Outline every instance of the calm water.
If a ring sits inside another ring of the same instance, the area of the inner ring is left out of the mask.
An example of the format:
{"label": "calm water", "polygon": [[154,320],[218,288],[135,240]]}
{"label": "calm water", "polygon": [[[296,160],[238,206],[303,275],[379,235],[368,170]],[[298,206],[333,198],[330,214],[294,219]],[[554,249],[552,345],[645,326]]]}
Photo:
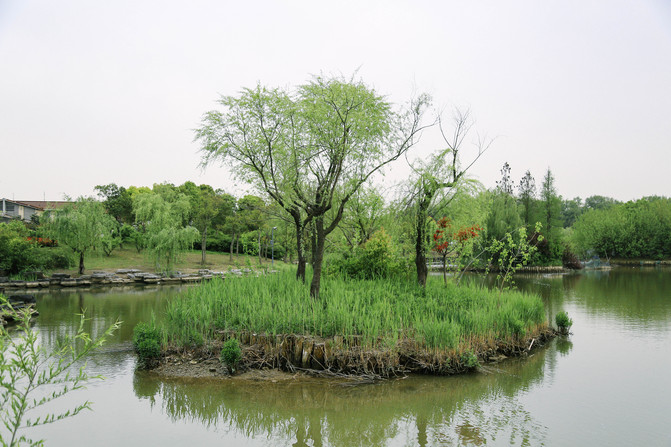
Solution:
{"label": "calm water", "polygon": [[49,446],[98,445],[161,445],[336,446],[378,445],[401,446],[430,445],[671,446],[671,269],[618,269],[608,272],[591,272],[574,275],[521,277],[517,281],[519,287],[542,295],[550,315],[566,309],[575,322],[569,339],[557,339],[527,359],[512,359],[470,375],[454,377],[413,377],[364,386],[348,386],[328,381],[306,381],[287,383],[234,382],[229,380],[160,380],[149,373],[137,372],[130,342],[132,327],[178,293],[179,289],[49,293],[37,296],[40,315],[36,325],[44,343],[51,343],[64,334],[72,332],[80,307],[92,316],[87,329],[97,334],[119,317],[126,323],[112,341],[89,360],[89,370],[107,377],[105,381],[92,383],[85,391],[73,393],[58,408],[87,399],[93,401],[93,411],[30,432],[33,437],[45,437]]}

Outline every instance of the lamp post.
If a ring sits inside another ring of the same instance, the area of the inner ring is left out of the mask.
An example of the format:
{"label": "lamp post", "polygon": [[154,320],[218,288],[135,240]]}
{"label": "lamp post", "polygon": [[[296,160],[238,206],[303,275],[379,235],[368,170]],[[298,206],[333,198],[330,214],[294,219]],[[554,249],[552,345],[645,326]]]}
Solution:
{"label": "lamp post", "polygon": [[271,234],[271,266],[275,265],[274,264],[274,230],[278,229],[276,228],[278,227],[272,227]]}

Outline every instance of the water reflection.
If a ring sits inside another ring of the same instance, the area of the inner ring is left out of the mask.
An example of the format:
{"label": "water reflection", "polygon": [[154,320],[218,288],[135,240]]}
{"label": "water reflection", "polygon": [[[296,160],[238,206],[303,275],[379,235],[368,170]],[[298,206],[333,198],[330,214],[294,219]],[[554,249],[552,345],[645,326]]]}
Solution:
{"label": "water reflection", "polygon": [[182,421],[198,422],[219,432],[225,437],[232,432],[250,439],[272,439],[274,445],[316,446],[331,445],[435,445],[439,443],[480,445],[502,439],[512,445],[542,445],[547,431],[519,402],[518,395],[546,378],[546,358],[551,350],[543,350],[524,360],[513,360],[497,367],[486,367],[481,373],[456,377],[412,377],[363,386],[349,386],[345,382],[305,379],[274,383],[261,381],[160,379],[151,373],[136,371],[132,386],[137,397],[158,406],[173,422]]}

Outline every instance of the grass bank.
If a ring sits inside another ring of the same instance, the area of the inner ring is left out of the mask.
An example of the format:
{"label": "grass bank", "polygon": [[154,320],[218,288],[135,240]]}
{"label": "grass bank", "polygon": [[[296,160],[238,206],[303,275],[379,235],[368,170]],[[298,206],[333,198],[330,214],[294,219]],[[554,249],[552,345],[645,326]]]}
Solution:
{"label": "grass bank", "polygon": [[[258,257],[245,255],[233,255],[232,260],[228,253],[213,252],[209,251],[206,254],[206,263],[201,265],[201,250],[191,250],[182,254],[175,264],[174,269],[186,273],[205,268],[215,271],[225,271],[232,268],[248,268],[257,269],[270,267],[272,261],[264,259],[260,264]],[[86,274],[95,271],[111,271],[132,268],[147,272],[155,272],[155,265],[150,257],[143,252],[139,252],[134,248],[118,248],[112,252],[110,256],[104,256],[88,255],[85,260]],[[276,259],[273,265],[274,270],[289,267],[285,263]],[[56,270],[60,273],[69,273],[76,277],[77,269],[75,265],[72,269]]]}
{"label": "grass bank", "polygon": [[544,336],[547,332],[544,308],[539,297],[512,291],[499,294],[477,286],[444,286],[439,278],[430,278],[426,288],[420,288],[412,280],[352,280],[323,278],[320,299],[316,301],[310,298],[307,287],[295,280],[293,273],[286,271],[273,275],[215,280],[187,291],[168,305],[162,328],[164,346],[191,347],[211,347],[230,337],[236,337],[251,351],[247,353],[256,359],[253,366],[268,366],[290,369],[297,366],[330,369],[342,372],[370,372],[387,375],[400,371],[414,371],[443,373],[458,372],[476,366],[477,362],[496,352],[508,353],[526,348],[530,339]]}

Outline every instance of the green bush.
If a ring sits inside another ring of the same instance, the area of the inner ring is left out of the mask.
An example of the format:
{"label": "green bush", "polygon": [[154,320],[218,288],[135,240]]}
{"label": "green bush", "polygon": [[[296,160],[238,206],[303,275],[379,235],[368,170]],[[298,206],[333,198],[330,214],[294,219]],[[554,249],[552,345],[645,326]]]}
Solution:
{"label": "green bush", "polygon": [[565,311],[556,314],[555,319],[556,324],[561,333],[568,333],[569,330],[573,323],[572,319],[567,315],[569,314]]}
{"label": "green bush", "polygon": [[473,351],[468,351],[461,354],[461,361],[463,365],[472,370],[479,366],[479,361],[477,357]]}
{"label": "green bush", "polygon": [[404,275],[410,268],[408,262],[398,256],[391,242],[391,238],[383,228],[375,233],[363,244],[350,251],[345,251],[330,259],[326,270],[326,274],[338,274],[357,279],[367,279],[386,278],[396,275]]}
{"label": "green bush", "polygon": [[240,361],[242,357],[242,352],[238,340],[234,338],[232,338],[225,342],[222,348],[220,358],[222,362],[228,367],[229,372],[233,372],[237,365]]}
{"label": "green bush", "polygon": [[161,355],[161,338],[162,338],[160,330],[150,323],[140,323],[133,329],[133,345],[139,360],[139,366],[143,368],[149,368],[154,366]]}

